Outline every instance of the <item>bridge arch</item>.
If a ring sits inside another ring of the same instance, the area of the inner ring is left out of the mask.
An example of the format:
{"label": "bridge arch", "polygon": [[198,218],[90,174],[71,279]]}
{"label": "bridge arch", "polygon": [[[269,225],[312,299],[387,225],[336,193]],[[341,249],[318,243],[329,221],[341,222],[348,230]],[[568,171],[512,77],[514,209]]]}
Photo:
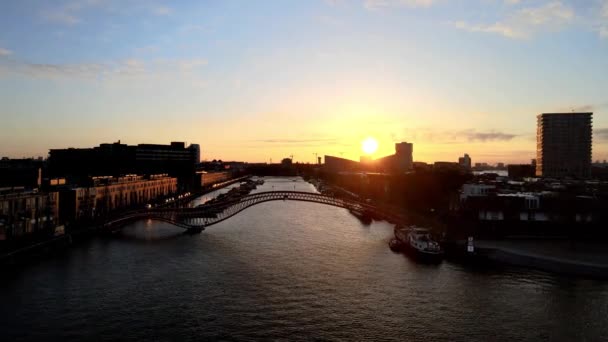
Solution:
{"label": "bridge arch", "polygon": [[355,199],[344,198],[309,192],[287,191],[270,191],[251,194],[234,199],[230,199],[208,204],[195,208],[159,208],[136,210],[108,222],[108,224],[114,224],[126,221],[140,219],[149,219],[163,221],[193,231],[200,231],[208,227],[224,221],[255,205],[272,201],[296,201],[318,203],[347,209],[361,213],[365,213],[396,223],[405,222],[405,216]]}

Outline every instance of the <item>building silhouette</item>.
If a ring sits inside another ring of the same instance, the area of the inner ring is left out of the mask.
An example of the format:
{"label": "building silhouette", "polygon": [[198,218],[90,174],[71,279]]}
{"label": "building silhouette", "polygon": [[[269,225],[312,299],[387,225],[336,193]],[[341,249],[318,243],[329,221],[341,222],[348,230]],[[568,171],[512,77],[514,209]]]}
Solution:
{"label": "building silhouette", "polygon": [[350,171],[361,171],[361,166],[360,162],[355,161],[343,158],[333,156],[325,155],[324,159],[325,161],[325,169],[331,172]]}
{"label": "building silhouette", "polygon": [[566,177],[583,178],[589,178],[591,174],[592,142],[592,112],[584,113],[544,113],[537,116],[537,153],[536,176],[560,178]]}
{"label": "building silhouette", "polygon": [[400,143],[395,143],[395,154],[383,157],[375,160],[375,166],[378,171],[393,173],[399,173],[412,170],[413,168],[413,143],[402,142]]}
{"label": "building silhouette", "polygon": [[96,147],[86,148],[50,149],[48,164],[50,177],[66,177],[71,184],[79,184],[87,181],[90,177],[101,176],[121,176],[133,174],[142,175],[167,174],[178,179],[179,188],[183,190],[190,187],[193,183],[196,170],[196,162],[200,152],[200,147],[193,145],[186,147],[184,142],[172,142],[168,145],[154,144],[142,144],[130,146],[119,142],[109,144],[102,144]]}
{"label": "building silhouette", "polygon": [[472,163],[471,159],[469,155],[465,153],[463,157],[460,157],[458,162],[463,169],[469,170],[471,169]]}
{"label": "building silhouette", "polygon": [[521,179],[525,178],[532,177],[534,176],[535,172],[534,166],[531,164],[512,164],[507,166],[508,173],[508,177],[512,179]]}
{"label": "building silhouette", "polygon": [[0,188],[7,187],[24,187],[30,189],[38,189],[42,184],[42,179],[43,175],[44,163],[42,160],[30,159],[11,159],[5,158],[0,161]]}
{"label": "building silhouette", "polygon": [[193,150],[193,152],[195,155],[195,160],[196,164],[199,164],[201,161],[201,156],[200,145],[198,144],[192,144],[188,147]]}
{"label": "building silhouette", "polygon": [[359,162],[343,158],[325,155],[325,169],[332,172],[349,171],[359,171],[376,172],[397,174],[413,170],[413,144],[405,142],[395,143],[395,154],[390,155],[376,159],[362,155]]}
{"label": "building silhouette", "polygon": [[413,169],[413,143],[402,142],[395,144],[395,149],[396,151],[395,156],[397,169],[402,170],[409,170]]}

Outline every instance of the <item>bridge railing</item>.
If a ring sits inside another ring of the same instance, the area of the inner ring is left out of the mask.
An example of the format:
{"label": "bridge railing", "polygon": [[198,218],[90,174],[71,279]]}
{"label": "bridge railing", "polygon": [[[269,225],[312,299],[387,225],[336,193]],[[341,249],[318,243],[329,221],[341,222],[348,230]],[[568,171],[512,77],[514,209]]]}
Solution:
{"label": "bridge railing", "polygon": [[271,191],[267,192],[261,192],[240,197],[226,199],[221,201],[192,208],[154,208],[133,210],[114,220],[113,222],[141,218],[151,218],[173,223],[179,226],[194,227],[205,227],[225,220],[254,205],[270,201],[283,200],[291,200],[312,202],[336,206],[363,213],[367,213],[397,223],[405,221],[405,217],[401,214],[361,201],[350,198],[343,198],[308,192],[288,191]]}

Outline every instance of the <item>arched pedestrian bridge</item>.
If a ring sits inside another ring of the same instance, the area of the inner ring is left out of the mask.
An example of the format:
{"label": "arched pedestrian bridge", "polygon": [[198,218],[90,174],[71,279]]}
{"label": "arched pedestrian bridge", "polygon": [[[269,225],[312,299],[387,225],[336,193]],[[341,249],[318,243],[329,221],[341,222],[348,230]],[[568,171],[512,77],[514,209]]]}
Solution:
{"label": "arched pedestrian bridge", "polygon": [[199,232],[210,226],[223,221],[239,213],[252,206],[269,201],[298,201],[318,203],[348,209],[359,215],[364,215],[397,223],[405,222],[405,216],[355,199],[344,198],[315,193],[291,191],[271,191],[251,194],[233,199],[228,199],[210,204],[206,204],[195,208],[155,208],[130,211],[108,221],[106,225],[114,225],[139,219],[149,219],[167,222],[183,228],[193,232]]}

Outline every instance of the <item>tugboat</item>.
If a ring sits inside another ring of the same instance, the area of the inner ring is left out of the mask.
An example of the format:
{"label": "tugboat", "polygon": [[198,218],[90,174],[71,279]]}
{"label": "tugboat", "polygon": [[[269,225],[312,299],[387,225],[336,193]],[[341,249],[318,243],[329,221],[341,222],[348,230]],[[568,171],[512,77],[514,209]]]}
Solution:
{"label": "tugboat", "polygon": [[429,230],[424,228],[413,226],[411,226],[404,229],[397,226],[395,230],[395,238],[396,242],[389,243],[392,249],[397,246],[401,247],[413,257],[421,261],[440,262],[443,258],[444,252],[439,243],[434,240]]}

